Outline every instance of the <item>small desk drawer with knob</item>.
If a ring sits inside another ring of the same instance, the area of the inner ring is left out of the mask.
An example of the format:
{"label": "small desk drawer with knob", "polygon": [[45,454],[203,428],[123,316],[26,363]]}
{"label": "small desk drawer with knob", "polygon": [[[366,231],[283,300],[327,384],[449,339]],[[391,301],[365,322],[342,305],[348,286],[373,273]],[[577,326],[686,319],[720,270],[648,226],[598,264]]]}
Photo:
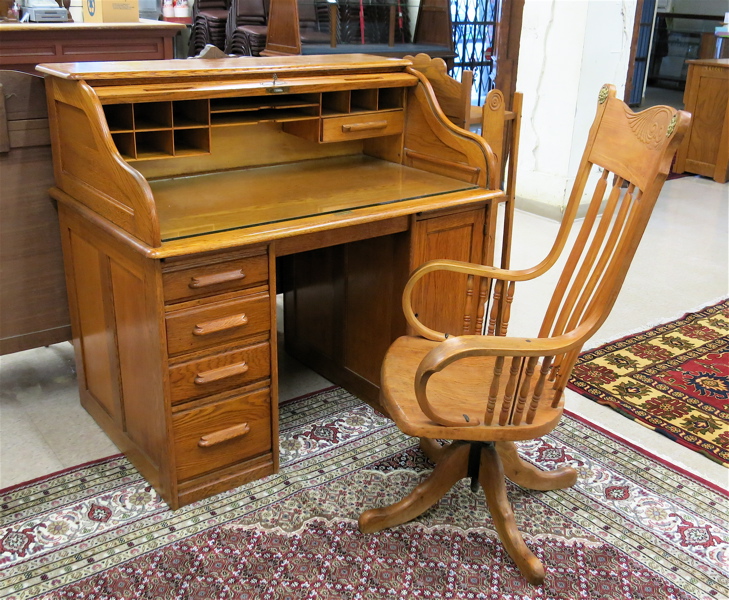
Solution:
{"label": "small desk drawer with knob", "polygon": [[324,118],[321,127],[321,142],[334,142],[361,139],[398,134],[403,131],[404,121],[403,110],[395,111],[372,112],[359,114]]}
{"label": "small desk drawer with knob", "polygon": [[265,388],[244,395],[178,412],[173,415],[174,441],[177,465],[177,476],[181,482],[245,460],[272,451],[272,432],[270,388]]}

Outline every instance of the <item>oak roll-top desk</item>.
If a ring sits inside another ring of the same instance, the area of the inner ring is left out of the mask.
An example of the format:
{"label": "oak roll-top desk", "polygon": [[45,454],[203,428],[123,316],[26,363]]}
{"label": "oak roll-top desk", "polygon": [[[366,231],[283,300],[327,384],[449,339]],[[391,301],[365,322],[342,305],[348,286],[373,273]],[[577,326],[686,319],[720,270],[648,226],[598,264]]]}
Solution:
{"label": "oak roll-top desk", "polygon": [[[49,109],[56,186],[50,191],[58,203],[81,403],[173,509],[278,471],[278,430],[275,296],[284,291],[287,350],[377,407],[380,364],[389,342],[406,331],[399,298],[409,272],[428,258],[446,258],[489,262],[493,259],[494,211],[503,194],[494,187],[493,154],[482,138],[453,126],[437,107],[427,82],[402,59],[363,55],[43,65]],[[427,324],[456,333],[480,330],[484,289],[457,292],[452,278],[430,279],[417,294],[418,311]]]}

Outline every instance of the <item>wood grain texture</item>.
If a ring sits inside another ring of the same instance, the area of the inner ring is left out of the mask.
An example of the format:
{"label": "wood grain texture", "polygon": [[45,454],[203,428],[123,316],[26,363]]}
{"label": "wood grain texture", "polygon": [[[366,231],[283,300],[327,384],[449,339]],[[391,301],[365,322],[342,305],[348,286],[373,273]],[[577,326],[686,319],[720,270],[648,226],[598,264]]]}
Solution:
{"label": "wood grain texture", "polygon": [[172,355],[192,351],[267,331],[270,327],[269,308],[269,294],[262,293],[237,299],[205,303],[198,307],[177,310],[166,315],[168,351]]}
{"label": "wood grain texture", "polygon": [[[99,101],[91,88],[84,82],[77,84],[49,77],[46,81],[46,93],[52,99],[48,104],[52,144],[54,149],[54,171],[56,184],[73,197],[132,235],[154,247],[160,244],[159,226],[156,217],[156,209],[149,185],[140,173],[124,162],[115,147]],[[92,163],[95,168],[89,168]]]}
{"label": "wood grain texture", "polygon": [[457,126],[464,128],[470,120],[471,106],[471,89],[473,82],[473,72],[469,70],[462,70],[460,82],[447,74],[448,66],[442,58],[432,58],[426,54],[422,53],[415,56],[404,57],[412,61],[412,68],[423,74],[431,86],[443,113]]}
{"label": "wood grain texture", "polygon": [[[360,208],[369,208],[476,188],[456,180],[360,155],[308,161],[303,164],[292,163],[281,165],[154,181],[150,185],[156,201],[163,240],[216,232],[222,230],[263,225],[269,229],[284,221],[294,221],[311,216],[334,215]],[[246,189],[246,194],[241,196],[240,189]]]}
{"label": "wood grain texture", "polygon": [[87,80],[95,81],[112,80],[129,81],[160,78],[205,78],[212,81],[219,80],[228,76],[245,76],[257,78],[274,73],[281,75],[304,73],[314,75],[318,74],[329,76],[341,74],[372,73],[382,73],[400,71],[410,63],[406,60],[361,54],[341,54],[343,55],[310,56],[247,57],[245,61],[241,61],[237,58],[185,61],[112,61],[104,63],[91,63],[41,64],[38,71],[66,79]]}
{"label": "wood grain texture", "polygon": [[260,342],[243,348],[225,351],[175,364],[170,366],[170,402],[174,404],[200,397],[239,387],[255,381],[270,377],[272,357],[269,342]]}
{"label": "wood grain texture", "polygon": [[42,78],[12,71],[0,71],[0,103],[5,113],[0,115],[0,130],[5,132],[5,149],[0,151],[0,213],[0,279],[4,283],[0,287],[0,355],[68,340],[71,336],[56,206],[46,191],[53,183],[53,172],[45,93]]}
{"label": "wood grain texture", "polygon": [[167,302],[172,302],[201,297],[247,288],[267,282],[268,278],[268,257],[265,253],[252,257],[213,263],[204,265],[195,265],[184,269],[166,270],[163,276],[164,294]]}
{"label": "wood grain texture", "polygon": [[[446,258],[467,262],[479,261],[482,255],[485,220],[484,210],[474,210],[440,217],[419,219],[415,224],[413,232],[413,248],[411,270],[427,261],[439,258]],[[456,335],[481,332],[475,329],[478,309],[477,303],[478,295],[472,288],[468,289],[465,275],[441,272],[422,279],[415,291],[411,303],[421,322],[434,329]],[[448,307],[447,311],[443,310],[444,305]]]}
{"label": "wood grain texture", "polygon": [[[198,407],[176,413],[173,418],[174,435],[177,461],[177,474],[180,480],[186,480],[231,464],[271,451],[272,441],[271,429],[270,390],[264,389],[248,395]],[[250,430],[243,436],[231,436],[225,441],[215,444],[202,444],[198,443],[226,430],[245,424]]]}

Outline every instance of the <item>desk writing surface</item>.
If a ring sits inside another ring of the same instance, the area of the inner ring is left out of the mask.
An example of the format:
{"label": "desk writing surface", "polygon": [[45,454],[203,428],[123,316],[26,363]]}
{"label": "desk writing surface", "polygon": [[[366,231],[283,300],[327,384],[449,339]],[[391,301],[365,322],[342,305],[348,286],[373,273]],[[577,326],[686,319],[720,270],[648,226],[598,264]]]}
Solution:
{"label": "desk writing surface", "polygon": [[381,205],[458,191],[476,189],[477,185],[362,155],[355,155],[278,165],[156,180],[149,183],[155,197],[163,242],[171,240],[319,215],[345,212],[375,205]]}

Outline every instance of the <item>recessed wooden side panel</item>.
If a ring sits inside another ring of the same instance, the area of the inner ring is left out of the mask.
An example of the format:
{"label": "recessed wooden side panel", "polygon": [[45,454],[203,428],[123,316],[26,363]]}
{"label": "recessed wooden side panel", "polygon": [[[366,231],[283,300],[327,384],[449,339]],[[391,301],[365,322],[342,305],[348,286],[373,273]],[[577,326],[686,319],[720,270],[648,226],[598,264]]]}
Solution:
{"label": "recessed wooden side panel", "polygon": [[[440,259],[449,259],[477,263],[481,261],[484,235],[484,210],[476,210],[419,220],[415,225],[413,236],[413,257],[412,270],[429,260]],[[456,335],[479,332],[474,331],[477,309],[478,289],[468,289],[465,275],[452,273],[431,273],[426,275],[416,288],[413,297],[414,310],[424,324],[435,330]]]}
{"label": "recessed wooden side panel", "polygon": [[97,403],[111,418],[116,425],[124,427],[119,382],[119,368],[113,316],[113,304],[109,262],[107,257],[77,233],[71,230],[71,260],[75,277],[73,282],[77,308],[79,331],[74,333],[82,347],[84,381],[79,382]]}
{"label": "recessed wooden side panel", "polygon": [[121,264],[112,260],[110,264],[112,285],[114,292],[114,311],[122,389],[122,404],[124,413],[125,433],[138,447],[142,449],[155,466],[159,466],[163,459],[166,442],[165,409],[159,399],[163,397],[162,372],[158,318],[149,308],[147,299],[155,285],[145,282],[145,273],[133,272]]}
{"label": "recessed wooden side panel", "polygon": [[727,106],[729,102],[729,69],[725,69],[723,73],[724,77],[712,76],[699,72],[699,76],[695,78],[698,88],[695,99],[694,117],[687,141],[688,145],[686,168],[690,172],[713,177],[715,168],[720,150],[720,144],[726,144],[726,139],[721,138],[721,132],[727,113]]}
{"label": "recessed wooden side panel", "polygon": [[341,355],[341,338],[336,334],[341,332],[342,323],[340,306],[336,300],[341,297],[343,268],[341,246],[336,246],[293,255],[288,264],[287,279],[292,289],[285,293],[284,329],[287,350],[298,356],[314,353],[331,359]]}
{"label": "recessed wooden side panel", "polygon": [[285,338],[287,351],[299,360],[373,405],[378,407],[379,373],[383,357],[389,344],[406,330],[400,303],[401,294],[408,274],[408,247],[410,236],[406,231],[294,255],[287,258],[287,284],[292,288],[285,293]]}
{"label": "recessed wooden side panel", "polygon": [[146,180],[123,160],[117,149],[113,138],[108,128],[100,102],[91,87],[84,82],[76,83],[48,77],[46,81],[46,92],[49,99],[49,120],[53,152],[56,186],[95,212],[141,240],[153,246],[160,245],[159,226],[157,221],[153,195]]}
{"label": "recessed wooden side panel", "polygon": [[47,194],[53,180],[50,145],[13,149],[0,155],[0,265],[0,355],[67,340],[71,337],[57,213],[54,203]]}

